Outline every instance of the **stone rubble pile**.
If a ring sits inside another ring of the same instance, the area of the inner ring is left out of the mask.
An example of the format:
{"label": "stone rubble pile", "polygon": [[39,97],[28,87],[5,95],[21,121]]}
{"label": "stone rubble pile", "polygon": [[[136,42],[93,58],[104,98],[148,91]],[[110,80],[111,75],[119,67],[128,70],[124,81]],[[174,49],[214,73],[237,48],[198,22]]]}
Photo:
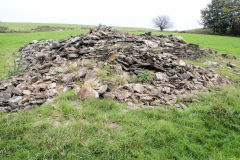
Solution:
{"label": "stone rubble pile", "polygon": [[[214,52],[209,49],[201,49],[196,45],[186,43],[181,37],[167,36],[151,36],[150,34],[134,35],[127,33],[123,33],[108,27],[99,26],[90,30],[90,33],[84,34],[67,39],[34,41],[20,48],[18,59],[16,59],[20,67],[26,70],[19,75],[14,76],[7,80],[0,82],[0,110],[13,111],[23,108],[28,109],[49,102],[62,91],[64,92],[73,89],[78,93],[78,97],[82,99],[101,98],[112,98],[121,101],[140,103],[145,105],[174,104],[177,102],[177,98],[187,93],[195,93],[200,90],[205,90],[208,84],[218,84],[225,83],[225,80],[220,77],[210,69],[205,69],[192,65],[186,64],[182,59],[194,59],[203,57]],[[150,83],[142,83],[134,81],[141,72],[146,70],[150,71],[153,79]]]}

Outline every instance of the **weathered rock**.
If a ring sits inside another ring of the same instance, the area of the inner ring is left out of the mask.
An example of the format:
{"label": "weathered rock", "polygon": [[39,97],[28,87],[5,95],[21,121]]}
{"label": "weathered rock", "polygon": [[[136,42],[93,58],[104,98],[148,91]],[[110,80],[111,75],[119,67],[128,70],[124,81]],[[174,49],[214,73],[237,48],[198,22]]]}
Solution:
{"label": "weathered rock", "polygon": [[123,90],[119,92],[115,92],[115,95],[118,100],[122,101],[131,96],[132,94],[132,93],[126,90]]}
{"label": "weathered rock", "polygon": [[168,80],[168,76],[164,73],[159,72],[155,73],[156,80],[159,81],[167,81]]}
{"label": "weathered rock", "polygon": [[79,70],[77,76],[77,77],[82,78],[86,75],[87,71],[87,69],[86,68],[82,68],[80,69]]}
{"label": "weathered rock", "polygon": [[38,81],[38,77],[36,76],[35,76],[31,78],[31,83],[34,83]]}
{"label": "weathered rock", "polygon": [[236,68],[238,66],[234,64],[233,64],[229,62],[228,61],[227,66],[231,68]]}
{"label": "weathered rock", "polygon": [[98,91],[99,95],[100,95],[104,94],[107,90],[108,89],[108,85],[104,85],[100,87]]}
{"label": "weathered rock", "polygon": [[61,44],[60,45],[59,41],[56,41],[52,42],[52,43],[50,47],[51,49],[55,49],[60,48]]}
{"label": "weathered rock", "polygon": [[29,90],[23,90],[22,94],[23,93],[25,95],[30,95],[31,93],[31,91]]}
{"label": "weathered rock", "polygon": [[222,57],[231,59],[235,59],[236,61],[237,57],[236,56],[232,56],[228,54],[221,54]]}
{"label": "weathered rock", "polygon": [[83,99],[95,99],[99,98],[99,95],[97,91],[96,91],[92,88],[87,86],[83,86],[80,90],[78,94],[78,98]]}
{"label": "weathered rock", "polygon": [[114,69],[117,75],[118,74],[120,75],[123,74],[122,66],[120,64],[116,64],[115,66],[114,64]]}
{"label": "weathered rock", "polygon": [[108,92],[104,93],[103,97],[106,98],[114,99],[115,97],[115,95],[111,92]]}
{"label": "weathered rock", "polygon": [[133,89],[135,92],[142,93],[144,92],[144,86],[141,84],[133,84]]}
{"label": "weathered rock", "polygon": [[62,79],[63,84],[64,83],[68,83],[72,82],[75,75],[73,73],[70,73],[65,75],[64,76]]}
{"label": "weathered rock", "polygon": [[217,62],[213,62],[208,60],[203,63],[204,64],[208,65],[208,67],[217,68],[221,67],[220,66]]}
{"label": "weathered rock", "polygon": [[145,40],[144,43],[149,47],[153,48],[157,48],[158,46],[158,44],[154,42],[147,40]]}

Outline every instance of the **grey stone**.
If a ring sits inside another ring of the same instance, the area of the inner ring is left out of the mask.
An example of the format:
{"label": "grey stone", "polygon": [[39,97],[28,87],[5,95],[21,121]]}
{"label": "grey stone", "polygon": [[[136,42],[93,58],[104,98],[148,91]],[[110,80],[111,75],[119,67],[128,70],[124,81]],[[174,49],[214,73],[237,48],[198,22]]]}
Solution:
{"label": "grey stone", "polygon": [[31,93],[31,91],[29,90],[23,90],[22,94],[23,93],[25,95],[30,95]]}
{"label": "grey stone", "polygon": [[167,81],[168,80],[168,76],[164,73],[159,72],[155,73],[156,80],[161,81]]}
{"label": "grey stone", "polygon": [[75,75],[73,73],[70,73],[65,75],[64,76],[62,79],[63,84],[64,83],[68,83],[72,82]]}
{"label": "grey stone", "polygon": [[83,99],[95,99],[99,98],[99,95],[97,91],[96,91],[92,88],[87,86],[83,86],[80,90],[78,94],[78,98]]}
{"label": "grey stone", "polygon": [[55,49],[60,48],[61,44],[60,45],[59,41],[56,41],[52,42],[52,43],[50,47],[51,49]]}
{"label": "grey stone", "polygon": [[233,64],[229,62],[228,61],[227,66],[231,68],[236,68],[238,66],[234,64]]}
{"label": "grey stone", "polygon": [[107,90],[108,89],[108,85],[104,85],[100,87],[98,91],[99,95],[100,95],[104,94]]}
{"label": "grey stone", "polygon": [[133,84],[133,89],[135,92],[142,93],[144,92],[144,86],[141,84]]}
{"label": "grey stone", "polygon": [[117,74],[122,75],[123,74],[122,67],[120,64],[116,64],[115,66],[114,64],[114,69],[116,73]]}
{"label": "grey stone", "polygon": [[38,81],[38,76],[34,76],[31,78],[31,82],[34,83]]}
{"label": "grey stone", "polygon": [[77,74],[77,77],[82,78],[86,75],[87,71],[87,69],[86,68],[83,68],[79,69],[79,70]]}
{"label": "grey stone", "polygon": [[15,96],[10,99],[9,100],[10,103],[16,103],[20,101],[23,97],[21,96]]}

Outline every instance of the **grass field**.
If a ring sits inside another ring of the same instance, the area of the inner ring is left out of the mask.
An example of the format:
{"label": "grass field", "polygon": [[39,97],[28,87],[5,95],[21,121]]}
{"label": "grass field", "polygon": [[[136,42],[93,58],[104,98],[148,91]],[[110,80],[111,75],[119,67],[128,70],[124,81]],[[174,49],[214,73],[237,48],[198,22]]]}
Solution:
{"label": "grass field", "polygon": [[[29,111],[21,111],[18,113],[0,113],[0,159],[85,159],[125,159],[152,159],[203,160],[207,159],[214,160],[236,160],[240,159],[240,71],[240,65],[239,61],[209,56],[195,61],[185,61],[189,63],[207,67],[202,63],[206,60],[221,61],[228,61],[238,65],[238,68],[230,70],[225,66],[215,70],[220,74],[227,77],[235,83],[224,87],[209,87],[209,93],[199,93],[198,96],[199,103],[188,103],[188,109],[180,111],[170,106],[161,106],[151,109],[126,110],[126,104],[105,99],[101,100],[83,101],[78,100],[76,94],[72,91],[62,93],[58,96],[53,104],[45,105]],[[66,38],[72,35],[76,35],[84,33],[89,30],[80,30],[45,32],[25,33],[0,33],[0,76],[6,76],[13,65],[13,60],[16,56],[17,51],[19,47],[33,40]],[[202,47],[210,47],[222,53],[228,53],[236,56],[240,59],[240,38],[194,34],[181,33],[170,33],[174,35],[181,36],[188,42],[198,44]],[[133,32],[131,33],[138,34],[143,32]],[[153,34],[161,34],[156,32]]]}

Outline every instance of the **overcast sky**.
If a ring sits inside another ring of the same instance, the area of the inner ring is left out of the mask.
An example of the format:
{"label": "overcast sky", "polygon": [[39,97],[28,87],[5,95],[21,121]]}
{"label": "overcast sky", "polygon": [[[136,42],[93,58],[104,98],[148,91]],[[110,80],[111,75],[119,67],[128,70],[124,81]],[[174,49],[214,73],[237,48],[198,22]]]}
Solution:
{"label": "overcast sky", "polygon": [[200,10],[204,8],[212,0],[141,0],[71,0],[0,0],[0,21],[7,22],[29,22],[52,23],[84,24],[91,25],[97,25],[100,23],[105,25],[116,26],[139,27],[152,28],[152,19],[159,15],[168,15],[172,20],[174,24],[173,28],[170,30],[184,30],[198,28],[202,27],[197,23],[200,19]]}

